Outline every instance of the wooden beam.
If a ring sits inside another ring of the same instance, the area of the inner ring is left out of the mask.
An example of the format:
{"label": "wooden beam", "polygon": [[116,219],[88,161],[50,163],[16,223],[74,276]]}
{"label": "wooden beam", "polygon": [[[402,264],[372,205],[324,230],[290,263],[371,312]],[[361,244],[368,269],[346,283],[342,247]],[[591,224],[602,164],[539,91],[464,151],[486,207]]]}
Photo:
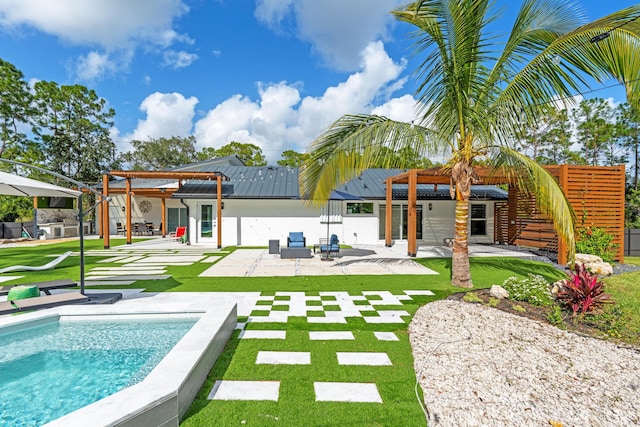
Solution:
{"label": "wooden beam", "polygon": [[219,175],[217,178],[217,249],[222,247],[221,243],[222,237],[222,191],[221,178]]}
{"label": "wooden beam", "polygon": [[[103,245],[104,249],[110,249],[110,232],[109,209],[109,203],[110,202],[106,201],[100,205],[104,205],[102,209],[103,218],[102,219]],[[107,174],[103,174],[103,189],[102,193],[107,197],[109,196],[109,177]]]}
{"label": "wooden beam", "polygon": [[392,246],[392,177],[388,177],[386,181],[386,197],[385,220],[385,246],[390,247]]}
{"label": "wooden beam", "polygon": [[409,176],[408,195],[408,217],[407,232],[408,256],[415,257],[417,253],[417,216],[416,212],[417,196],[417,169],[412,169]]}
{"label": "wooden beam", "polygon": [[132,242],[132,235],[131,212],[132,212],[131,205],[131,178],[126,178],[126,182],[125,187],[126,188],[125,199],[126,213],[125,211],[126,219],[126,244],[130,245]]}
{"label": "wooden beam", "polygon": [[186,180],[190,179],[203,180],[212,180],[220,177],[224,180],[228,180],[230,179],[219,172],[173,172],[151,171],[109,171],[110,175],[129,179],[133,178],[144,179],[167,179]]}

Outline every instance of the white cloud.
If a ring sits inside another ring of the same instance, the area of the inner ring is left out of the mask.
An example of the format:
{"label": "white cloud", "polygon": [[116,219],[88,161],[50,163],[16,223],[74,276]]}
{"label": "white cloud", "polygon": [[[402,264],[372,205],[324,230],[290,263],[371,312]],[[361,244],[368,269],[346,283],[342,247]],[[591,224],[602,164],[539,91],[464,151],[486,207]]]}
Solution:
{"label": "white cloud", "polygon": [[323,94],[317,97],[302,97],[300,93],[300,83],[257,83],[258,99],[254,100],[241,94],[234,95],[207,112],[192,126],[197,98],[187,98],[177,93],[152,93],[141,104],[140,109],[146,113],[146,119],[139,121],[134,133],[120,140],[125,144],[127,140],[154,137],[187,136],[193,130],[199,148],[206,147],[220,148],[232,141],[255,144],[260,147],[271,165],[280,159],[282,152],[288,149],[304,152],[313,140],[326,130],[329,125],[344,114],[371,113],[385,115],[396,120],[411,121],[415,116],[414,109],[415,101],[409,94],[395,99],[388,98],[390,88],[400,88],[403,81],[400,76],[405,67],[405,63],[394,63],[385,51],[381,41],[369,45],[361,54],[361,69],[336,86],[327,88]]}
{"label": "white cloud", "polygon": [[[34,29],[58,38],[69,44],[81,46],[89,46],[94,50],[73,61],[76,66],[74,71],[77,77],[83,80],[95,80],[112,73],[127,68],[137,47],[142,46],[146,49],[157,49],[161,51],[176,43],[193,44],[194,42],[188,35],[177,33],[173,28],[174,20],[188,12],[188,8],[182,0],[42,0],[0,0],[0,27],[13,30],[25,28]],[[172,66],[185,67],[195,60],[195,55],[182,52],[175,52],[170,54]]]}
{"label": "white cloud", "polygon": [[190,135],[192,127],[192,121],[195,114],[195,106],[198,102],[198,99],[194,97],[185,98],[182,94],[176,93],[163,93],[155,92],[144,99],[140,106],[140,110],[146,113],[146,119],[138,121],[136,128],[132,134],[125,138],[128,139],[144,140],[151,138],[179,136],[184,137]]}
{"label": "white cloud", "polygon": [[374,108],[370,113],[377,115],[384,116],[393,120],[406,122],[410,122],[417,119],[416,105],[416,101],[412,96],[407,94],[399,98],[394,98],[383,104]]}
{"label": "white cloud", "polygon": [[198,59],[198,55],[196,54],[189,53],[185,51],[179,51],[169,50],[164,52],[164,57],[163,66],[175,68],[183,68],[187,67],[196,60]]}
{"label": "white cloud", "polygon": [[319,97],[301,97],[297,84],[288,84],[284,82],[269,84],[260,83],[258,87],[259,101],[254,101],[242,95],[236,95],[226,100],[207,113],[195,126],[195,135],[199,145],[218,148],[232,141],[255,144],[260,147],[270,163],[275,163],[285,149],[293,149],[301,152],[334,121],[344,114],[367,113],[378,111],[396,119],[410,121],[415,117],[410,108],[416,103],[410,96],[389,100],[380,106],[375,106],[375,99],[384,96],[388,88],[396,84],[405,64],[396,64],[387,55],[381,42],[371,44],[362,52],[361,71],[353,74],[345,81],[328,89]]}
{"label": "white cloud", "polygon": [[159,40],[166,42],[169,34],[171,39],[180,37],[172,29],[172,21],[188,11],[188,7],[180,0],[90,0],[0,0],[0,25],[7,27],[29,26],[41,31],[58,37],[68,42],[79,45],[96,44],[108,49],[112,49],[126,47],[131,41],[140,40],[153,42]]}
{"label": "white cloud", "polygon": [[371,40],[388,38],[388,29],[393,22],[393,18],[390,13],[393,9],[406,2],[402,0],[322,0],[258,0],[254,15],[258,20],[277,32],[285,32],[290,17],[295,23],[293,30],[300,39],[310,42],[316,52],[318,52],[328,66],[341,70],[354,71],[358,66],[358,54]]}
{"label": "white cloud", "polygon": [[113,74],[117,69],[116,65],[109,57],[109,53],[101,54],[92,50],[85,56],[79,57],[77,65],[76,72],[79,78],[86,81],[92,81],[106,74]]}

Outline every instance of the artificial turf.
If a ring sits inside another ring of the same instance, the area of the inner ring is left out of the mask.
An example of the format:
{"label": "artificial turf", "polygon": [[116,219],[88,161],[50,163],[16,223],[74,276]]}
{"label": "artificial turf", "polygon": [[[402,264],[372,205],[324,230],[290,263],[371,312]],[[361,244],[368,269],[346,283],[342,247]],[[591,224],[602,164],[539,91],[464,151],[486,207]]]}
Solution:
{"label": "artificial turf", "polygon": [[[369,324],[361,317],[347,317],[345,324],[310,323],[306,317],[290,317],[287,323],[247,323],[246,329],[286,329],[287,340],[242,340],[236,331],[195,399],[182,423],[186,426],[220,425],[289,426],[425,425],[424,414],[415,393],[415,373],[407,329],[410,318],[421,305],[446,297],[461,290],[450,285],[451,259],[414,259],[439,274],[433,275],[359,275],[337,276],[249,277],[197,277],[212,264],[199,262],[189,266],[170,266],[166,268],[171,277],[165,280],[136,281],[135,287],[151,292],[260,292],[262,296],[272,295],[276,301],[288,301],[291,297],[275,295],[277,291],[302,292],[309,296],[328,291],[344,291],[353,296],[362,296],[362,291],[387,291],[399,295],[405,290],[431,290],[434,296],[416,296],[399,306],[373,306],[374,310],[362,311],[361,316],[378,316],[378,309],[405,310],[411,315],[404,317],[405,324]],[[471,258],[471,269],[475,287],[482,288],[501,283],[509,276],[525,277],[529,273],[542,274],[549,282],[564,278],[563,274],[548,264],[514,258],[492,258]],[[208,400],[207,396],[215,381],[221,379],[281,380],[278,402]],[[360,403],[315,402],[313,381],[371,382],[377,384],[383,404]],[[47,260],[49,255],[78,249],[77,241],[49,245],[3,248],[0,267],[18,264],[38,264],[35,260]],[[313,362],[308,366],[273,365],[256,365],[257,351],[309,351]],[[394,366],[342,366],[337,364],[336,355],[338,351],[371,351],[387,353]],[[56,269],[43,272],[25,272],[23,278],[8,283],[22,283],[65,278],[79,279],[78,257],[69,257]],[[308,331],[352,331],[357,338],[353,341],[313,341],[309,339]],[[272,311],[287,310],[289,306],[260,301],[250,316],[267,316]],[[85,271],[97,266],[107,267],[117,264],[104,263],[104,257],[88,256],[85,260]],[[373,336],[374,331],[394,332],[400,341],[379,341]],[[325,316],[325,311],[338,310],[338,306],[326,305],[323,311],[308,311],[308,317]],[[85,241],[85,250],[100,250],[103,241]],[[124,244],[124,239],[112,239],[111,246]],[[336,297],[323,295],[321,301],[335,301]],[[100,289],[121,288],[101,285]],[[369,295],[371,301],[381,298]],[[308,301],[309,307],[317,302]],[[356,303],[369,305],[368,301]]]}

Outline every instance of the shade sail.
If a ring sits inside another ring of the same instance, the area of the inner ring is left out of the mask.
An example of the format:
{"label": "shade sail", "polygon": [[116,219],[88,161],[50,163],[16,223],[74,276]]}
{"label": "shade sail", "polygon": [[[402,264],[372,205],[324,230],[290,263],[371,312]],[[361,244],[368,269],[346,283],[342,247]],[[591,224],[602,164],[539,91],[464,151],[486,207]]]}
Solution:
{"label": "shade sail", "polygon": [[23,196],[39,196],[62,197],[78,197],[81,193],[75,190],[62,187],[28,178],[0,171],[0,194],[4,195]]}

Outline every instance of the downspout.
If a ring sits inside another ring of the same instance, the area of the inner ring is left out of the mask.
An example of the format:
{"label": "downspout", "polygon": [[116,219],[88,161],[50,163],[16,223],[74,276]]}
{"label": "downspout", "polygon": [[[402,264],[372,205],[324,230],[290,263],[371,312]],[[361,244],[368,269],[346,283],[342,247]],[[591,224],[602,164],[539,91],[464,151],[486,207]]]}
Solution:
{"label": "downspout", "polygon": [[[184,201],[184,199],[180,198],[182,199],[179,199],[181,204],[186,208],[187,216],[188,222],[190,218],[189,211],[189,205],[187,205]],[[188,225],[187,228],[187,239],[186,244],[189,245],[190,245],[190,231]]]}

